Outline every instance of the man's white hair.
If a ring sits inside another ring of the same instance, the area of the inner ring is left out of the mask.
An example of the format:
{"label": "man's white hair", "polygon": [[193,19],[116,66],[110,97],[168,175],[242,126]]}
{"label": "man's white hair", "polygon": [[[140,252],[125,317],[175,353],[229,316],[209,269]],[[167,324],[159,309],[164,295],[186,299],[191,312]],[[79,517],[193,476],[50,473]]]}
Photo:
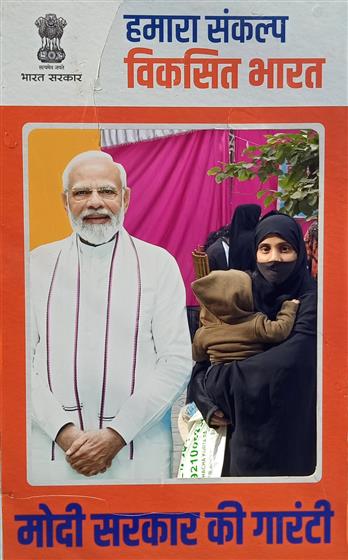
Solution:
{"label": "man's white hair", "polygon": [[63,191],[68,193],[69,185],[69,178],[71,173],[76,166],[85,161],[91,159],[102,159],[110,161],[119,171],[121,180],[122,189],[127,188],[127,175],[125,170],[122,164],[114,162],[112,156],[104,152],[96,150],[89,151],[83,152],[71,159],[65,168],[62,175]]}

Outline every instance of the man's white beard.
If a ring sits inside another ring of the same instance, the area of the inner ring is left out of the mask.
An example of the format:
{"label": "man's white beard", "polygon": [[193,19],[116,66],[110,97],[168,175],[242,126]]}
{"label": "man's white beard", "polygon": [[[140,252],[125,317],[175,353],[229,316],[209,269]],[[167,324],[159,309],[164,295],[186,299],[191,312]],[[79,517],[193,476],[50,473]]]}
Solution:
{"label": "man's white beard", "polygon": [[[124,218],[124,212],[123,205],[117,214],[114,214],[110,211],[106,209],[100,210],[85,210],[77,217],[73,216],[73,215],[68,204],[68,214],[71,226],[76,233],[84,240],[94,245],[98,245],[103,244],[111,240],[113,237],[119,230],[123,224]],[[89,215],[97,216],[107,216],[111,219],[103,224],[94,224],[86,222],[82,219]]]}

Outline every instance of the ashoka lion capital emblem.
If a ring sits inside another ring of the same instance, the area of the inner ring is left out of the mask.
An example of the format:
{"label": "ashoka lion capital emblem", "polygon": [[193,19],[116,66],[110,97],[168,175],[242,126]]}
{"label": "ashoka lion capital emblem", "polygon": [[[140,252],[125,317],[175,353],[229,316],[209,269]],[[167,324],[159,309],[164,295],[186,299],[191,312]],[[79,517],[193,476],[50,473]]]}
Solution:
{"label": "ashoka lion capital emblem", "polygon": [[46,14],[46,17],[39,17],[35,22],[35,24],[38,28],[38,32],[42,41],[42,45],[37,54],[38,59],[42,62],[54,62],[59,63],[63,61],[65,57],[65,51],[61,48],[60,43],[61,38],[64,32],[64,28],[67,24],[66,20],[61,17],[57,18],[56,14]]}

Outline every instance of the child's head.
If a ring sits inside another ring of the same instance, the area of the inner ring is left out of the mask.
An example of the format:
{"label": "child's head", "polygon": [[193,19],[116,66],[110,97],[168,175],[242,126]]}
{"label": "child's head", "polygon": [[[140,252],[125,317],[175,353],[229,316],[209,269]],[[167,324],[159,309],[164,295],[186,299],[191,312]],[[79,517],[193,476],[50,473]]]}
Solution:
{"label": "child's head", "polygon": [[223,321],[228,323],[245,318],[254,311],[252,293],[252,285],[251,278],[247,273],[237,270],[231,269],[227,271],[214,271],[204,277],[199,279],[192,283],[192,289],[200,303],[212,313]]}

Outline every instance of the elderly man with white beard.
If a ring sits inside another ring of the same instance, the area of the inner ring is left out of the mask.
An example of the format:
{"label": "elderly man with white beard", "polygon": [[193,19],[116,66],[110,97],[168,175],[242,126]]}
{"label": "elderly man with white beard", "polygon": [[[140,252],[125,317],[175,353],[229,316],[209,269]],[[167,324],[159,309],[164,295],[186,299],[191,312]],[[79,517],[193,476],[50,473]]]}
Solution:
{"label": "elderly man with white beard", "polygon": [[123,226],[123,219],[129,205],[130,195],[124,168],[103,152],[94,151],[80,154],[69,163],[63,174],[63,203],[74,231],[68,238],[39,247],[31,253],[30,276],[32,372],[31,391],[32,426],[29,442],[29,481],[34,484],[67,484],[86,483],[86,475],[98,483],[158,481],[170,477],[172,440],[170,425],[170,407],[187,383],[191,367],[191,349],[185,309],[185,292],[179,269],[173,257],[163,249],[139,240],[129,235]]}

